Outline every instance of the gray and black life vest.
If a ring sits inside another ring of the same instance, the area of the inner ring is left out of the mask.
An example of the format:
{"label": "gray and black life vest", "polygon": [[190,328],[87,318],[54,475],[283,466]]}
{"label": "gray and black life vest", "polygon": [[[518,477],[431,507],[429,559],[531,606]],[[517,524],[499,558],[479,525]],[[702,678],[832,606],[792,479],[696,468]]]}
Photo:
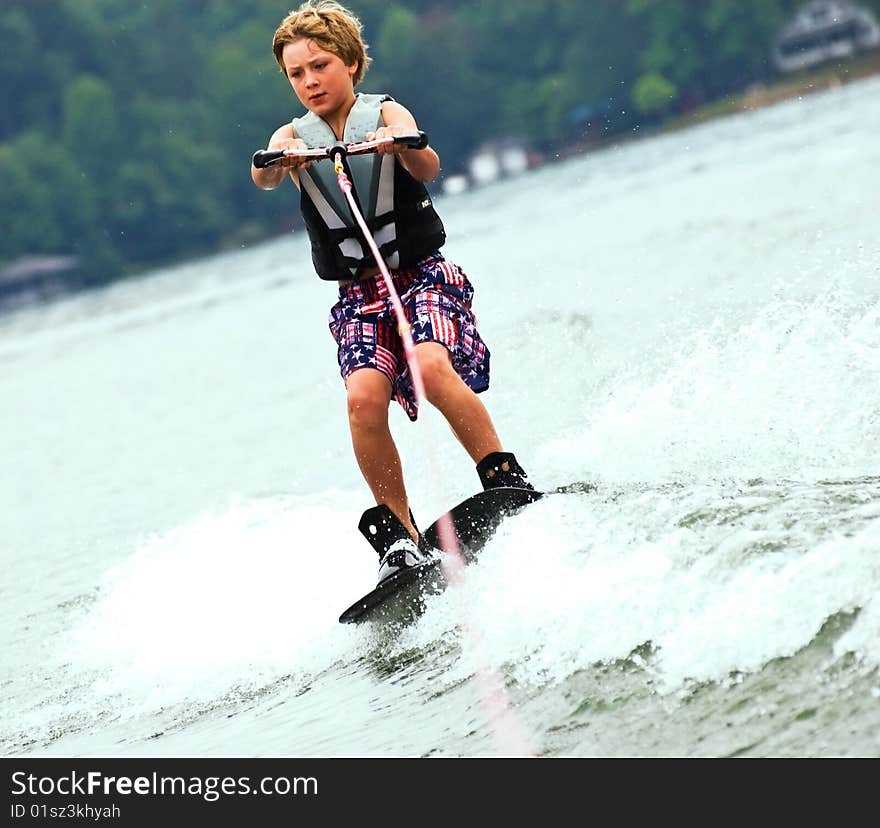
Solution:
{"label": "gray and black life vest", "polygon": [[[445,241],[445,231],[425,186],[410,175],[395,156],[374,154],[347,156],[343,162],[358,205],[388,267],[392,269],[408,267],[438,249]],[[301,209],[311,243],[313,263],[319,277],[326,280],[353,279],[376,262],[338,185],[332,162],[328,158],[299,171]],[[347,119],[342,140],[347,144],[364,141],[366,134],[384,125],[381,113],[382,102],[394,99],[389,96],[359,93]],[[337,139],[329,125],[320,117],[310,112],[292,121],[296,136],[312,147],[333,145]]]}

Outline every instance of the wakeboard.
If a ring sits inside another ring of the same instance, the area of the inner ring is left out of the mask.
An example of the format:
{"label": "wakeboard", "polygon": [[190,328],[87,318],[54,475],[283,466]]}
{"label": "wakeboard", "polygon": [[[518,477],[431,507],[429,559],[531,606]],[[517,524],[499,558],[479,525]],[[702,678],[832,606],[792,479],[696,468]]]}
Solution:
{"label": "wakeboard", "polygon": [[[339,621],[345,623],[375,620],[397,619],[420,612],[425,597],[442,590],[446,584],[439,557],[422,565],[401,571],[386,579],[341,614]],[[515,513],[544,495],[540,492],[519,488],[500,487],[480,492],[461,502],[447,513],[452,522],[465,560],[471,560],[490,538],[504,518]],[[437,518],[423,533],[430,545],[437,549],[441,549],[440,527],[446,515]]]}

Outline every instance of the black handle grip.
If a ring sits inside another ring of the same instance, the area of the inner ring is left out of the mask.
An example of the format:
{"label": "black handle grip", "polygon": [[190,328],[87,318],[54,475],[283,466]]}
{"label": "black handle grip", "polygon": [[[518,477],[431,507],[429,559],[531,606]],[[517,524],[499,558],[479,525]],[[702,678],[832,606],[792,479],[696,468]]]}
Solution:
{"label": "black handle grip", "polygon": [[253,154],[252,162],[254,167],[260,169],[265,168],[272,165],[285,154],[284,150],[269,151],[265,150],[259,150]]}
{"label": "black handle grip", "polygon": [[419,131],[413,135],[398,136],[394,138],[394,144],[402,144],[410,148],[417,149],[423,149],[427,147],[429,142],[427,132]]}

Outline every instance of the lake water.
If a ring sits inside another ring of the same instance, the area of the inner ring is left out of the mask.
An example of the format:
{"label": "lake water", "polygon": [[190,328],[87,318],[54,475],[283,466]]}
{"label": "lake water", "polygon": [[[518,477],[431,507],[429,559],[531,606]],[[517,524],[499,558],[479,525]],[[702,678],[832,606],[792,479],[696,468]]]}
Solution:
{"label": "lake water", "polygon": [[[325,318],[336,291],[313,276],[304,234],[164,270],[98,292],[0,317],[0,547],[3,564],[0,753],[11,756],[880,756],[880,156],[880,81],[873,79],[674,133],[626,143],[437,202],[450,236],[446,251],[476,284],[475,312],[492,353],[492,388],[483,396],[507,448],[515,451],[539,489],[589,483],[543,500],[505,521],[459,585],[429,599],[421,618],[401,628],[339,625],[338,614],[374,584],[378,561],[355,527],[371,500],[350,451],[344,395]],[[426,407],[415,425],[396,406],[391,413],[418,522],[425,524],[479,487],[472,464],[437,414]],[[274,197],[280,211],[297,209],[292,189]]]}

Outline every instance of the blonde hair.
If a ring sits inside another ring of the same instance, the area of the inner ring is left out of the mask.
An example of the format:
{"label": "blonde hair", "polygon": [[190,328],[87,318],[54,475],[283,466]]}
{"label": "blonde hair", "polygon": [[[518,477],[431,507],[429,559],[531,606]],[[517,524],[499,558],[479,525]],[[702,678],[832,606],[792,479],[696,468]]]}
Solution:
{"label": "blonde hair", "polygon": [[337,56],[348,66],[357,65],[357,69],[353,77],[353,84],[357,85],[363,78],[371,61],[367,54],[367,46],[361,37],[362,24],[354,14],[334,0],[307,0],[295,11],[291,11],[280,24],[273,37],[273,51],[277,64],[285,71],[282,54],[285,45],[301,39],[314,41],[320,48]]}

